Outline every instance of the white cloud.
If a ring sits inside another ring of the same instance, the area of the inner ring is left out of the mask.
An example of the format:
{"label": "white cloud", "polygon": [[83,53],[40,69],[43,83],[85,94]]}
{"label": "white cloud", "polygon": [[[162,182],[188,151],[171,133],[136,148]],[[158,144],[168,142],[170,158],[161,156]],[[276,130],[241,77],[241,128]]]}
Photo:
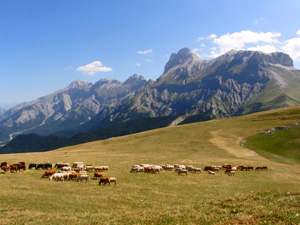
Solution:
{"label": "white cloud", "polygon": [[250,47],[246,50],[256,51],[260,51],[265,53],[269,53],[276,52],[277,50],[277,48],[275,46],[271,45],[259,45],[254,47]]}
{"label": "white cloud", "polygon": [[138,51],[135,53],[139,54],[143,54],[141,55],[148,54],[152,53],[152,51],[154,50],[150,49],[148,50],[142,51]]}
{"label": "white cloud", "polygon": [[86,75],[94,76],[96,73],[101,72],[108,72],[112,71],[112,68],[104,66],[100,61],[95,61],[91,63],[84,66],[81,66],[77,68],[77,71],[79,71],[85,74]]}
{"label": "white cloud", "polygon": [[137,65],[138,67],[142,65],[140,63],[136,63],[136,67]]}
{"label": "white cloud", "polygon": [[257,44],[258,43],[269,43],[267,44],[274,43],[278,43],[280,42],[276,39],[281,36],[281,34],[276,32],[266,32],[268,33],[261,32],[259,33],[248,30],[245,31],[237,32],[231,34],[227,33],[226,35],[222,35],[220,38],[214,39],[214,43],[220,46],[220,49],[221,53],[224,53],[231,50],[232,49],[240,49],[244,48],[245,44],[253,43]]}
{"label": "white cloud", "polygon": [[297,35],[300,35],[300,30],[298,30],[297,33]]}
{"label": "white cloud", "polygon": [[199,37],[198,36],[197,41],[201,41],[205,39],[204,37]]}
{"label": "white cloud", "polygon": [[284,52],[288,54],[296,61],[300,61],[300,38],[294,38],[287,40],[284,42],[284,46],[281,47]]}
{"label": "white cloud", "polygon": [[207,37],[208,41],[209,39],[213,39],[217,38],[217,35],[216,34],[212,34]]}

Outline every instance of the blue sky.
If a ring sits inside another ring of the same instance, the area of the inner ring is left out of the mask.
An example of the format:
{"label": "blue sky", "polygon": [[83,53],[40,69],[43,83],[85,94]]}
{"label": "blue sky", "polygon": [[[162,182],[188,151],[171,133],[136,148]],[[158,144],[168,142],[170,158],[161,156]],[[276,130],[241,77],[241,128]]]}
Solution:
{"label": "blue sky", "polygon": [[295,67],[300,69],[300,0],[214,0],[127,0],[0,0],[0,107],[8,108],[13,105],[25,101],[30,101],[66,87],[73,81],[77,79],[84,80],[94,83],[103,78],[114,78],[123,81],[135,73],[143,76],[148,79],[157,79],[162,73],[171,53],[176,52],[184,47],[188,47],[205,59],[211,59],[232,49],[244,49],[259,50],[267,52],[280,51],[288,53],[294,60]]}

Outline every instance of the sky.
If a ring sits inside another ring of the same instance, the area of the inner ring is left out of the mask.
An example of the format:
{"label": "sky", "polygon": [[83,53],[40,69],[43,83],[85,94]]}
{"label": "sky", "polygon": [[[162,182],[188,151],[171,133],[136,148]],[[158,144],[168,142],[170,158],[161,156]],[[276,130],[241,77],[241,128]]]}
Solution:
{"label": "sky", "polygon": [[7,109],[24,101],[28,102],[67,87],[71,82],[78,79],[94,83],[100,79],[113,78],[124,81],[134,74],[142,75],[147,79],[155,80],[163,73],[165,65],[172,53],[176,53],[184,47],[188,47],[202,58],[208,60],[223,54],[232,49],[241,50],[259,50],[267,53],[279,51],[287,53],[293,58],[295,67],[300,69],[300,0],[150,0],[33,0],[0,0],[0,107]]}

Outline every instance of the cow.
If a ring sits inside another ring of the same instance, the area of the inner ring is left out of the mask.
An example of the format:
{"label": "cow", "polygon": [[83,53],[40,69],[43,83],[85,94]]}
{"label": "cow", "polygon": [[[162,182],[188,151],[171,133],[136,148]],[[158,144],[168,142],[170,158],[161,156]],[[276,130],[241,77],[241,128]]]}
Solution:
{"label": "cow", "polygon": [[201,173],[201,168],[195,168],[195,167],[191,169],[190,172],[197,173],[197,172]]}
{"label": "cow", "polygon": [[268,170],[268,167],[267,166],[263,166],[262,169],[263,170]]}
{"label": "cow", "polygon": [[102,173],[96,172],[94,174],[94,179],[95,179],[99,178],[104,177]]}
{"label": "cow", "polygon": [[57,172],[54,171],[56,170],[48,170],[47,172],[46,170],[42,176],[42,178],[51,176],[52,175]]}
{"label": "cow", "polygon": [[235,170],[231,170],[228,174],[230,176],[235,175],[236,170],[235,172]]}
{"label": "cow", "polygon": [[222,168],[227,169],[231,169],[232,167],[232,165],[230,164],[224,164],[223,163]]}
{"label": "cow", "polygon": [[69,178],[67,179],[72,180],[76,180],[80,174],[78,173],[71,173],[70,175],[69,173]]}
{"label": "cow", "polygon": [[78,172],[82,171],[82,168],[78,167],[80,168],[72,168],[72,171]]}
{"label": "cow", "polygon": [[204,171],[212,171],[213,168],[215,168],[215,166],[205,166],[204,169]]}
{"label": "cow", "polygon": [[4,170],[5,174],[9,169],[10,171],[10,166],[2,166],[1,169]]}
{"label": "cow", "polygon": [[117,179],[114,177],[110,177],[110,182],[115,184],[116,186],[117,184]]}
{"label": "cow", "polygon": [[63,167],[69,167],[69,163],[66,163],[58,162],[54,165],[56,166],[54,167],[59,169]]}
{"label": "cow", "polygon": [[108,177],[102,177],[101,179],[100,177],[99,185],[104,184],[104,185],[109,184],[111,184],[110,178]]}
{"label": "cow", "polygon": [[64,181],[64,174],[62,173],[55,173],[49,177],[49,181],[55,180],[58,181]]}
{"label": "cow", "polygon": [[28,169],[31,170],[29,169],[35,168],[36,170],[37,164],[35,164],[31,163],[31,165],[30,163]]}
{"label": "cow", "polygon": [[109,167],[110,166],[95,166],[94,169],[96,171],[108,171]]}
{"label": "cow", "polygon": [[216,173],[214,171],[208,170],[208,173],[212,175],[215,175]]}
{"label": "cow", "polygon": [[85,168],[86,171],[93,171],[94,170],[94,166],[90,165],[86,165]]}
{"label": "cow", "polygon": [[71,167],[63,166],[65,167],[61,167],[60,170],[63,171],[71,171],[73,169]]}
{"label": "cow", "polygon": [[183,174],[189,175],[188,174],[188,170],[184,169],[180,169],[179,171],[178,169],[178,175]]}
{"label": "cow", "polygon": [[260,170],[262,170],[262,168],[263,167],[259,166],[255,168],[255,171]]}
{"label": "cow", "polygon": [[225,174],[228,174],[232,171],[236,171],[232,169],[226,169]]}
{"label": "cow", "polygon": [[19,169],[20,168],[16,165],[10,165],[10,172],[14,172],[13,171],[17,172]]}
{"label": "cow", "polygon": [[16,164],[12,164],[16,166],[17,166],[19,171],[22,170],[20,169],[26,170],[26,168],[25,164],[17,163]]}
{"label": "cow", "polygon": [[90,176],[86,174],[81,174],[77,177],[76,181],[78,182],[80,179],[81,183],[84,179],[86,182],[90,182]]}
{"label": "cow", "polygon": [[0,165],[1,169],[3,166],[8,166],[8,163],[6,162],[1,162],[1,167]]}

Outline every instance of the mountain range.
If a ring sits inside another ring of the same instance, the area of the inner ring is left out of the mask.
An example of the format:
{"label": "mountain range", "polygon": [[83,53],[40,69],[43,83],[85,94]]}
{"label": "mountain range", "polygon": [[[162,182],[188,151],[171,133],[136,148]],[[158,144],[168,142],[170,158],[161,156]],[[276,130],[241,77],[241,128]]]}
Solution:
{"label": "mountain range", "polygon": [[[293,60],[286,54],[279,52],[268,54],[256,51],[237,51],[233,50],[212,60],[204,60],[187,48],[184,48],[172,54],[164,69],[164,73],[155,81],[147,80],[142,76],[134,74],[123,83],[115,79],[102,79],[94,84],[78,80],[74,81],[66,88],[28,103],[22,103],[8,110],[0,110],[0,140],[4,143],[21,134],[35,133],[42,136],[49,135],[73,137],[85,131],[92,136],[98,131],[114,126],[120,128],[120,124],[128,123],[138,119],[165,118],[168,123],[173,125],[217,118],[236,116],[272,109],[300,105],[300,71],[293,67]],[[167,125],[159,120],[162,125],[157,124],[157,127]],[[120,135],[129,133],[125,131]],[[136,129],[140,131],[144,129]]]}

